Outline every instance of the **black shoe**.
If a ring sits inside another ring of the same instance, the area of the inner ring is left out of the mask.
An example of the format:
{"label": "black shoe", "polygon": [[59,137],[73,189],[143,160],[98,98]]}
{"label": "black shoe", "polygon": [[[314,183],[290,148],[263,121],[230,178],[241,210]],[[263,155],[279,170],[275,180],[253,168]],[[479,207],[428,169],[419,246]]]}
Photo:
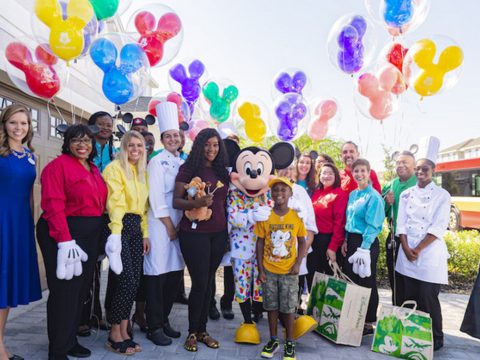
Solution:
{"label": "black shoe", "polygon": [[436,351],[440,349],[444,346],[444,342],[443,339],[439,340],[434,340],[434,351]]}
{"label": "black shoe", "polygon": [[231,307],[224,307],[226,308],[221,308],[221,312],[224,319],[230,320],[234,319],[234,313]]}
{"label": "black shoe", "polygon": [[133,316],[132,314],[131,325],[132,331],[135,324],[140,328],[141,332],[147,333],[148,329],[145,319],[141,322],[138,321],[138,319],[135,314]]}
{"label": "black shoe", "polygon": [[261,313],[254,313],[252,319],[254,322],[258,324],[259,320],[263,318],[263,313],[259,312]]}
{"label": "black shoe", "polygon": [[373,326],[364,326],[363,331],[363,336],[365,336],[370,335],[374,333],[374,329]]}
{"label": "black shoe", "polygon": [[73,357],[82,358],[86,358],[91,356],[91,351],[78,343],[66,354]]}
{"label": "black shoe", "polygon": [[89,337],[91,334],[91,328],[87,325],[80,325],[77,330],[77,336],[84,337]]}
{"label": "black shoe", "polygon": [[167,323],[164,324],[163,328],[164,334],[171,338],[179,338],[181,335],[182,334],[178,331],[172,328],[168,321]]}
{"label": "black shoe", "polygon": [[220,314],[215,304],[212,304],[209,311],[209,318],[212,320],[218,320],[220,318]]}
{"label": "black shoe", "polygon": [[188,298],[186,294],[185,293],[181,293],[183,294],[178,295],[176,299],[175,300],[176,303],[185,304],[183,305],[188,305]]}
{"label": "black shoe", "polygon": [[156,345],[161,346],[167,346],[171,344],[173,340],[164,333],[164,329],[160,328],[152,332],[148,332],[146,337]]}

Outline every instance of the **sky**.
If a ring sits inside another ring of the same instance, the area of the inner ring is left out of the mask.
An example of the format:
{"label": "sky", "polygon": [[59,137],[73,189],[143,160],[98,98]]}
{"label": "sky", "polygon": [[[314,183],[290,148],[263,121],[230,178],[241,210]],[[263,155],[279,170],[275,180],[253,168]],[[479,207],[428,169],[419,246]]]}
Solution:
{"label": "sky", "polygon": [[[205,65],[210,78],[228,79],[239,88],[240,98],[254,98],[265,104],[272,112],[274,101],[272,97],[273,79],[282,70],[295,68],[303,70],[307,75],[311,84],[306,95],[307,100],[335,98],[339,104],[341,115],[333,135],[344,140],[353,140],[360,145],[361,155],[371,161],[374,168],[381,170],[383,157],[382,143],[395,150],[405,150],[424,136],[433,135],[439,137],[442,149],[480,135],[480,118],[477,113],[477,104],[480,100],[480,73],[474,66],[480,66],[480,43],[475,20],[480,12],[480,0],[432,0],[430,11],[424,23],[414,31],[405,35],[401,41],[408,47],[417,40],[444,35],[452,39],[463,49],[464,61],[458,83],[454,88],[420,101],[420,96],[411,91],[402,99],[399,111],[382,122],[365,118],[358,110],[354,101],[354,79],[338,70],[331,64],[327,50],[327,39],[329,31],[337,19],[346,14],[369,16],[363,0],[237,0],[166,0],[161,2],[173,8],[181,18],[184,31],[182,44],[179,52],[172,62],[154,70],[153,75],[159,86],[158,91],[168,90],[168,69],[176,63],[199,58]],[[377,41],[376,54],[392,40],[384,28],[376,24],[372,35]],[[129,11],[150,6],[146,1],[134,0]]]}

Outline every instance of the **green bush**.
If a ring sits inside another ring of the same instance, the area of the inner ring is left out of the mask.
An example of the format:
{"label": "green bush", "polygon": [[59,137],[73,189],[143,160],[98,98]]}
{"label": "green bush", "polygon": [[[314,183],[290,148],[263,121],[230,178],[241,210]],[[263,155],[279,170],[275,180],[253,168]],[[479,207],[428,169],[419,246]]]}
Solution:
{"label": "green bush", "polygon": [[450,255],[448,263],[449,274],[451,283],[458,281],[470,283],[474,281],[477,275],[480,258],[480,233],[475,230],[464,230],[466,231],[452,232],[447,232],[444,238]]}

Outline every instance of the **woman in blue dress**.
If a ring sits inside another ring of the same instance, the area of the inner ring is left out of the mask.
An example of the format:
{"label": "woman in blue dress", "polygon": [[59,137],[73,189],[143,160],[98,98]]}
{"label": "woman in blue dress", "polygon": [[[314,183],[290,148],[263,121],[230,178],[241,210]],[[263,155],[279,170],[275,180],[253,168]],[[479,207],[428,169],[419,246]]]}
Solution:
{"label": "woman in blue dress", "polygon": [[31,144],[33,136],[32,124],[30,112],[23,106],[14,104],[5,108],[0,115],[0,205],[0,258],[0,359],[21,360],[20,356],[12,355],[7,349],[4,343],[4,332],[9,310],[13,307],[41,299],[41,292],[34,235],[33,208],[33,185],[36,177],[35,160]]}

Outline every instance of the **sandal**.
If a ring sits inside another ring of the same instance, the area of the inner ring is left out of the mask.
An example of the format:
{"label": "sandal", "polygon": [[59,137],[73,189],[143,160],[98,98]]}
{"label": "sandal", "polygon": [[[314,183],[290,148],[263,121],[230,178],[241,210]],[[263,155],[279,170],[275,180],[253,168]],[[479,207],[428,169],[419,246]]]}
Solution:
{"label": "sandal", "polygon": [[135,352],[142,352],[142,349],[140,345],[131,339],[124,340],[125,344],[126,342],[128,346],[135,349]]}
{"label": "sandal", "polygon": [[185,351],[186,350],[191,352],[195,352],[198,350],[197,343],[197,337],[195,333],[190,333],[187,338],[184,344]]}
{"label": "sandal", "polygon": [[[130,346],[129,345],[129,344],[124,341],[119,342],[115,342],[109,338],[108,339],[106,345],[107,350],[109,350],[115,353],[129,356],[135,354],[135,349]],[[128,349],[134,350],[129,352]]]}
{"label": "sandal", "polygon": [[199,342],[204,343],[207,347],[215,349],[218,349],[220,346],[219,342],[213,338],[205,331],[197,335],[197,338]]}

